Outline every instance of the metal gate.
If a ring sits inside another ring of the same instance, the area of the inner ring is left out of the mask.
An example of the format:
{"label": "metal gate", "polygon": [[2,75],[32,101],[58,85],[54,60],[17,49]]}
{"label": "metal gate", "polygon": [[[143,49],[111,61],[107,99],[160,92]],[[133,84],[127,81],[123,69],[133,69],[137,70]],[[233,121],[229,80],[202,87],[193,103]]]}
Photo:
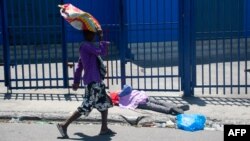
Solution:
{"label": "metal gate", "polygon": [[193,75],[195,94],[201,93],[204,94],[245,94],[249,93],[250,87],[249,79],[250,77],[250,73],[247,73],[250,67],[250,37],[249,39],[250,31],[250,1],[248,0],[195,0],[195,15],[195,36],[194,61],[195,67],[193,70]]}
{"label": "metal gate", "polygon": [[250,16],[250,0],[192,0],[188,1],[184,0],[118,0],[74,1],[72,0],[62,1],[42,0],[44,1],[26,0],[1,0],[1,31],[3,39],[0,43],[3,45],[2,51],[3,57],[1,64],[3,64],[4,76],[5,85],[12,89],[29,88],[68,88],[72,84],[75,63],[78,59],[78,50],[80,43],[83,39],[81,32],[74,29],[61,18],[57,5],[64,3],[71,3],[82,9],[91,13],[99,20],[103,28],[105,40],[111,41],[111,45],[109,48],[109,55],[104,58],[108,71],[106,82],[107,86],[118,86],[119,89],[125,84],[131,85],[134,89],[156,91],[184,91],[185,95],[199,94],[230,93],[235,94],[248,93],[250,88],[249,81],[249,59],[250,51],[249,47],[250,41],[250,26],[249,22]]}
{"label": "metal gate", "polygon": [[[105,39],[111,41],[111,45],[109,48],[109,54],[105,59],[108,70],[106,82],[108,86],[130,84],[134,89],[147,90],[163,90],[180,91],[180,84],[179,71],[178,38],[178,1],[172,0],[158,0],[155,2],[151,0],[144,1],[142,0],[128,0],[124,1],[110,0],[104,2],[100,0],[97,5],[91,1],[67,1],[86,11],[94,15],[102,24]],[[5,65],[5,71],[10,72],[5,74],[5,85],[12,89],[49,88],[67,88],[72,83],[75,63],[78,59],[78,51],[79,45],[82,40],[82,34],[74,29],[60,17],[57,5],[65,2],[46,0],[42,1],[28,0],[3,0],[6,7],[3,11],[6,16],[4,19],[7,24],[2,26],[6,29],[5,49],[4,53],[9,54],[4,61]]]}
{"label": "metal gate", "polygon": [[42,1],[26,0],[3,0],[1,5],[3,9],[3,19],[5,24],[3,26],[5,40],[3,40],[4,48],[3,54],[5,55],[4,61],[5,69],[5,85],[11,89],[28,88],[44,88],[63,87],[64,74],[61,70],[63,67],[66,60],[64,54],[66,54],[62,44],[63,38],[63,32],[61,32],[63,27],[62,21],[58,14],[56,5],[58,5],[61,1],[56,1],[46,0]]}
{"label": "metal gate", "polygon": [[[81,2],[80,8],[84,9],[93,14],[101,21],[104,32],[104,37],[111,42],[111,46],[109,48],[109,54],[105,59],[108,72],[106,82],[109,86],[116,86],[121,87],[125,84],[131,85],[135,89],[142,90],[161,91],[180,91],[179,65],[178,32],[179,25],[178,24],[178,1],[170,0],[158,0],[156,3],[150,0],[146,1],[140,0],[135,1],[131,0],[119,1],[111,0],[107,2],[97,1],[100,2],[97,6],[94,2]],[[71,44],[67,44],[71,56],[72,66],[74,66],[74,62],[79,54],[75,53],[78,49],[79,43],[73,43]],[[73,67],[69,74],[70,81],[72,81],[74,69]],[[75,30],[71,30],[71,36],[78,36]],[[71,37],[72,40],[78,37]],[[103,13],[97,12],[95,11],[103,11]],[[159,35],[159,37],[153,36],[155,35]],[[89,5],[93,5],[90,8]],[[105,14],[110,16],[104,16]]]}
{"label": "metal gate", "polygon": [[126,46],[123,48],[128,48],[129,52],[127,52],[125,60],[126,61],[125,70],[125,76],[126,84],[130,84],[133,88],[145,90],[166,91],[180,91],[179,59],[179,46],[178,41],[179,23],[178,14],[179,4],[178,0],[158,0],[154,1],[150,0],[145,1],[143,0],[126,0],[125,5],[127,5],[125,13],[126,13],[125,17],[128,17],[126,21],[124,21],[125,25],[125,30],[127,30],[127,37],[128,47]]}

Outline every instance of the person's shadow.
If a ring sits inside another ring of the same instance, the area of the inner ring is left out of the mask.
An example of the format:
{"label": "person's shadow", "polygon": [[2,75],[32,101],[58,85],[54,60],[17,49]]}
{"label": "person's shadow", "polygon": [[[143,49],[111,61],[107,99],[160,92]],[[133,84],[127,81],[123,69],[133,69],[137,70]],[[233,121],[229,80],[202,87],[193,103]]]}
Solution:
{"label": "person's shadow", "polygon": [[[74,140],[89,141],[111,141],[112,139],[111,137],[115,136],[115,134],[109,135],[100,135],[90,136],[82,133],[76,132],[78,133],[73,134],[79,136],[79,138],[67,138],[70,140]],[[57,138],[60,139],[60,137]],[[63,139],[62,137],[61,139]]]}

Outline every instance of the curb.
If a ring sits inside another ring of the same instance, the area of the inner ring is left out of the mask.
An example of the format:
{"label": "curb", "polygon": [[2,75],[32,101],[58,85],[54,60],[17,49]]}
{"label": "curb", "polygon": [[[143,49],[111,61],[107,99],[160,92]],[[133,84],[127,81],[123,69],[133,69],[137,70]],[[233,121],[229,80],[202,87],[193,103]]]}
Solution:
{"label": "curb", "polygon": [[[70,114],[66,113],[43,113],[25,112],[0,112],[0,120],[8,120],[15,119],[19,121],[32,120],[36,121],[39,120],[57,121],[62,121],[67,119]],[[77,120],[80,121],[93,122],[97,122],[101,121],[101,116],[93,115],[92,116],[86,117],[81,117]],[[111,122],[117,123],[121,122],[125,122],[117,118],[115,118],[107,119]]]}
{"label": "curb", "polygon": [[[58,112],[56,113],[42,113],[36,112],[36,113],[26,111],[28,112],[0,112],[0,120],[9,120],[24,121],[28,120],[41,121],[43,120],[48,121],[62,121],[67,119],[70,115],[69,113]],[[157,116],[141,115],[145,117],[142,121],[145,122],[162,122],[170,120],[171,119],[172,120],[175,118],[168,116]],[[99,114],[92,114],[87,117],[82,116],[76,121],[89,122],[101,122],[101,115]],[[108,122],[113,123],[120,123],[122,124],[129,123],[125,120],[120,115],[110,114],[109,114],[108,118]],[[123,116],[128,118],[134,120],[140,116],[131,116],[123,115]]]}

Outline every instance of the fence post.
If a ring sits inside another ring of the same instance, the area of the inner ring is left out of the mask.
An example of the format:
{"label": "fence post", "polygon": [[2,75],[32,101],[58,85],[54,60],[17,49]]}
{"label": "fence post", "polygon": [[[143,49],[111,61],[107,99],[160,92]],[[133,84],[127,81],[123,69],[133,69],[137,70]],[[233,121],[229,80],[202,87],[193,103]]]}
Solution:
{"label": "fence post", "polygon": [[119,5],[120,9],[119,7],[120,25],[119,42],[119,46],[121,47],[119,47],[121,66],[121,89],[125,83],[126,85],[126,75],[125,68],[126,62],[125,55],[126,57],[127,36],[126,32],[127,32],[126,28],[126,24],[125,26],[127,20],[126,7],[126,2],[125,0],[121,0],[119,1]]}
{"label": "fence post", "polygon": [[179,20],[179,27],[178,42],[178,46],[179,50],[178,48],[179,58],[179,74],[181,78],[181,88],[182,92],[184,88],[184,83],[183,78],[184,76],[184,72],[183,68],[184,70],[183,63],[184,62],[183,55],[183,22],[184,24],[183,19],[183,13],[184,15],[183,11],[184,7],[183,9],[184,3],[183,5],[183,0],[179,0],[179,12],[178,10],[179,16],[178,14]]}
{"label": "fence post", "polygon": [[7,13],[7,9],[6,0],[0,0],[0,7],[1,11],[2,25],[3,41],[3,52],[4,68],[4,73],[5,85],[6,87],[10,87],[10,54],[9,43],[8,26]]}
{"label": "fence post", "polygon": [[192,49],[194,49],[194,43],[193,45],[194,39],[194,30],[193,25],[194,23],[192,15],[193,7],[193,0],[180,0],[180,10],[179,14],[180,18],[180,25],[181,25],[179,30],[180,34],[180,49],[182,50],[180,55],[182,55],[181,60],[182,64],[181,69],[182,75],[181,73],[182,81],[182,88],[184,92],[184,96],[189,96],[193,95],[192,73],[193,72],[192,69],[193,69],[191,61],[193,61],[190,59],[194,58],[190,55],[192,54]]}

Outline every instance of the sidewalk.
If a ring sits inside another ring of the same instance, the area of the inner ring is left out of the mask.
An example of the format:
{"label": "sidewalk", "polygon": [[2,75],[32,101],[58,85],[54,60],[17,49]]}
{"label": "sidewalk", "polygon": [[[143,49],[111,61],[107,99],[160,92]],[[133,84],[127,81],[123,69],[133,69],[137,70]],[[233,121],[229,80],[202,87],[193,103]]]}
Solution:
{"label": "sidewalk", "polygon": [[[82,100],[82,95],[77,93],[69,95],[61,93],[62,94],[55,94],[52,89],[50,93],[41,93],[37,91],[39,93],[29,93],[25,89],[22,93],[17,93],[13,92],[12,94],[0,93],[0,119],[5,119],[9,120],[14,119],[23,120],[27,119],[40,120],[63,120],[70,116],[73,111],[81,104]],[[159,92],[155,93],[151,93],[147,92],[156,99],[160,99],[177,104],[189,104],[191,109],[185,112],[187,114],[204,114],[207,118],[207,122],[208,126],[215,128],[214,126],[220,126],[223,124],[250,124],[250,99],[244,98],[225,98],[203,97],[188,97],[186,98],[179,95],[168,95],[164,93]],[[122,115],[128,118],[136,118],[139,116],[144,116],[148,117],[141,122],[160,122],[173,121],[176,117],[168,114],[164,114],[147,110],[142,110],[138,109],[134,110],[123,109],[119,107],[115,106],[109,110],[109,114],[108,118],[110,122],[126,123],[120,115]],[[101,118],[99,112],[94,109],[91,114],[87,117],[80,117],[85,121],[92,121],[99,122]],[[217,130],[221,130],[222,127],[216,127]]]}

